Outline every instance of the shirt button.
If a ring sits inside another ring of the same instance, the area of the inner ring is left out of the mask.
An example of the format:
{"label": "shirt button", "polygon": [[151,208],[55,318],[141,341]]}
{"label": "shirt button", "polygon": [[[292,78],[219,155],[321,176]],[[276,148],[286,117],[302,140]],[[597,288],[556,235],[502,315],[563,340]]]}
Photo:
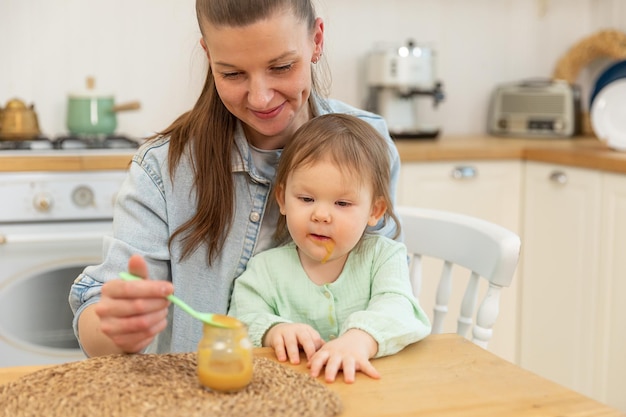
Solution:
{"label": "shirt button", "polygon": [[252,212],[249,217],[249,218],[251,221],[256,223],[257,222],[260,220],[260,214],[257,212]]}
{"label": "shirt button", "polygon": [[331,296],[330,292],[326,291],[325,290],[324,295],[326,298],[330,298]]}
{"label": "shirt button", "polygon": [[329,337],[330,340],[332,340],[336,338],[337,336],[333,334],[330,334]]}

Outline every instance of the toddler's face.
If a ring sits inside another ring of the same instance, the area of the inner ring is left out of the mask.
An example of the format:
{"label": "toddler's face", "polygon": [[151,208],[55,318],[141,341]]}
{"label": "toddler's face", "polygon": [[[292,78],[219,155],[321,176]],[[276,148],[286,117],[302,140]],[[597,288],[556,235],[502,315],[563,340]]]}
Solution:
{"label": "toddler's face", "polygon": [[[300,256],[304,263],[306,259],[316,262],[332,262],[338,260],[344,260],[360,239],[367,225],[375,226],[386,210],[381,198],[374,200],[372,187],[354,175],[347,175],[331,161],[325,160],[296,169],[290,173],[284,190],[277,192],[281,213],[286,215],[287,225],[291,236],[298,247]],[[328,248],[333,248],[329,257]]]}

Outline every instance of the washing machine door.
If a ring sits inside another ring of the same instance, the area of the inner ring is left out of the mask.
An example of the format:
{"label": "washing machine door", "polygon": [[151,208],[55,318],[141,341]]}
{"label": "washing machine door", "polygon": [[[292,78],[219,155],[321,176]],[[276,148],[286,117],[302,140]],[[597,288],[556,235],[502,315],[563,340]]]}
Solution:
{"label": "washing machine door", "polygon": [[[0,271],[0,367],[64,363],[86,358],[80,349],[72,327],[73,315],[68,300],[71,285],[86,266],[101,262],[103,237],[111,225],[82,223],[63,228],[64,241],[60,242],[55,238],[60,234],[59,229],[40,225],[34,227],[9,228],[5,225],[0,229],[9,237],[0,247],[0,257],[2,264]],[[90,238],[84,238],[85,230],[90,230]],[[69,238],[75,232],[76,239]]]}
{"label": "washing machine door", "polygon": [[66,266],[40,272],[14,280],[0,289],[0,366],[14,366],[61,363],[84,358],[74,334],[72,327],[73,314],[69,306],[68,297],[70,287],[74,279],[83,270],[84,264],[70,267]]}

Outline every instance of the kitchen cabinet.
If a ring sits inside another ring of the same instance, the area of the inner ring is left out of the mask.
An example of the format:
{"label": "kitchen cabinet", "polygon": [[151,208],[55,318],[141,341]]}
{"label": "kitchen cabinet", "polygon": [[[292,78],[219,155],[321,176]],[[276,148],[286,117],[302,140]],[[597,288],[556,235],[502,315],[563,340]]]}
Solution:
{"label": "kitchen cabinet", "polygon": [[[398,204],[453,211],[479,217],[501,225],[519,233],[520,225],[520,205],[522,178],[522,163],[518,160],[503,160],[489,161],[468,160],[445,162],[407,162],[402,164],[398,193]],[[512,286],[502,291],[499,317],[494,328],[494,335],[488,347],[490,351],[511,362],[516,362],[518,335],[517,320],[519,272],[513,280]],[[420,296],[420,302],[423,307],[432,317],[437,281],[424,280]],[[454,288],[450,303],[451,306],[461,305],[462,292],[467,281],[466,271],[456,271]],[[444,328],[445,332],[456,332],[455,311],[450,310]],[[426,278],[431,270],[436,274],[435,261],[430,260],[425,264]],[[486,289],[485,284],[481,290],[483,294]]]}
{"label": "kitchen cabinet", "polygon": [[591,397],[626,411],[623,389],[626,384],[626,329],[622,323],[626,313],[626,242],[626,175],[545,163],[527,162],[525,174],[522,282],[521,294],[520,359],[521,366]]}
{"label": "kitchen cabinet", "polygon": [[522,261],[523,281],[521,303],[520,365],[585,394],[591,394],[593,383],[592,373],[595,342],[591,331],[595,328],[597,308],[595,304],[598,280],[599,240],[602,174],[597,171],[547,164],[527,162],[525,177],[523,246],[524,254]]}
{"label": "kitchen cabinet", "polygon": [[602,225],[600,247],[599,274],[602,279],[599,291],[599,306],[601,310],[599,320],[596,325],[598,332],[596,336],[601,347],[597,355],[595,380],[596,384],[593,397],[612,405],[626,412],[626,399],[624,395],[624,390],[626,386],[626,357],[624,353],[626,346],[626,327],[624,323],[626,312],[626,175],[614,174],[603,174]]}
{"label": "kitchen cabinet", "polygon": [[485,219],[501,225],[515,231],[519,231],[521,186],[521,161],[464,161],[403,163],[398,192],[398,200],[402,204],[455,211]]}

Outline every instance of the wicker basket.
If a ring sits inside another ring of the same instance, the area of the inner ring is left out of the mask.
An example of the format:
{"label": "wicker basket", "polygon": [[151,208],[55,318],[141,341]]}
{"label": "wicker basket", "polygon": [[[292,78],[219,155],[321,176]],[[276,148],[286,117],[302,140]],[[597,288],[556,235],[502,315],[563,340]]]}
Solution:
{"label": "wicker basket", "polygon": [[[558,60],[553,75],[553,79],[561,79],[573,84],[577,81],[580,71],[594,60],[604,57],[617,60],[626,59],[626,34],[620,31],[614,30],[604,30],[584,38],[570,48],[563,57]],[[582,118],[582,135],[595,136],[591,125],[589,111],[583,111]]]}

